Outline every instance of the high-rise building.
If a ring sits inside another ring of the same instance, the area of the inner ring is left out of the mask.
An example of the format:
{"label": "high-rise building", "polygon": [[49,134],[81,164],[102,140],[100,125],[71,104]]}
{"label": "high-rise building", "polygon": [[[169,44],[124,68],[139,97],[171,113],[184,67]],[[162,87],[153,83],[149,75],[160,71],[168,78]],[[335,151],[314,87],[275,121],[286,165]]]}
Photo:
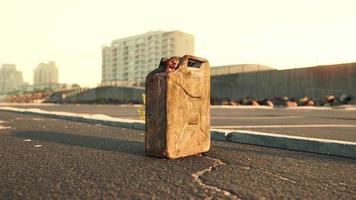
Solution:
{"label": "high-rise building", "polygon": [[159,62],[162,57],[181,56],[188,54],[193,55],[194,53],[194,36],[180,31],[153,31],[143,34],[123,38],[112,41],[111,46],[102,46],[102,85],[124,85],[133,86],[142,84],[145,80],[147,74],[158,66]]}
{"label": "high-rise building", "polygon": [[56,63],[52,61],[48,63],[40,63],[36,68],[34,71],[34,85],[40,85],[57,84],[58,82],[58,69],[55,64]]}
{"label": "high-rise building", "polygon": [[13,64],[2,64],[2,66],[0,70],[0,94],[5,94],[8,92],[18,89],[19,86],[23,85],[23,79],[22,72],[18,71],[17,70],[15,65]]}

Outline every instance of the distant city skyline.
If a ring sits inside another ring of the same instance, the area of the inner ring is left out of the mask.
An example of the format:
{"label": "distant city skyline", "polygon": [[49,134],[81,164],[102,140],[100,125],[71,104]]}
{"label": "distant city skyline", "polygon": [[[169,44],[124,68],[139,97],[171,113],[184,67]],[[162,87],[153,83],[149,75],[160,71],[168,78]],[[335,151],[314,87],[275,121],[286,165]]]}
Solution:
{"label": "distant city skyline", "polygon": [[95,86],[101,82],[101,46],[110,42],[114,39],[138,34],[154,30],[179,30],[195,36],[195,55],[207,58],[212,66],[239,64],[258,64],[270,66],[280,69],[350,62],[356,62],[356,41],[354,37],[356,33],[356,17],[354,13],[356,6],[356,1],[350,0],[335,1],[331,0],[279,0],[261,1],[255,0],[247,1],[233,0],[211,1],[190,1],[186,0],[174,1],[136,1],[122,0],[88,1],[79,0],[69,1],[54,0],[50,1],[42,0],[27,1],[13,0],[5,0],[0,2],[0,22],[1,26],[0,49],[0,63],[10,63],[15,64],[18,70],[23,72],[23,78],[25,82],[33,83],[32,71],[40,61],[55,60],[60,67],[59,82],[72,83],[78,83],[82,85]]}

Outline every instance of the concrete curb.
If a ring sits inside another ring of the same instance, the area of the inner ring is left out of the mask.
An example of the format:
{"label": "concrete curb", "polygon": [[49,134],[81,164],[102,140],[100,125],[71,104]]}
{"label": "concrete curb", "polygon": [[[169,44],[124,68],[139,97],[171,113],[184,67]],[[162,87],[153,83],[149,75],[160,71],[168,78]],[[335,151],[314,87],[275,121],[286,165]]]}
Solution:
{"label": "concrete curb", "polygon": [[241,143],[264,146],[293,150],[316,153],[337,156],[347,157],[352,158],[356,158],[356,143],[352,142],[343,141],[312,138],[303,137],[269,133],[252,131],[244,130],[233,130],[211,129],[211,136],[212,140],[233,142],[234,143]]}
{"label": "concrete curb", "polygon": [[[264,146],[293,150],[316,153],[343,157],[356,158],[356,143],[352,142],[311,138],[278,134],[267,133],[243,130],[233,130],[211,129],[211,139],[218,141],[226,141],[236,143],[241,143]],[[144,122],[139,120],[134,120],[115,118],[103,115],[96,115],[80,114],[61,112],[55,112],[45,111],[38,109],[23,109],[8,107],[0,107],[0,110],[5,111],[28,114],[32,114],[47,117],[83,122],[95,123],[133,129],[144,130],[145,126]]]}

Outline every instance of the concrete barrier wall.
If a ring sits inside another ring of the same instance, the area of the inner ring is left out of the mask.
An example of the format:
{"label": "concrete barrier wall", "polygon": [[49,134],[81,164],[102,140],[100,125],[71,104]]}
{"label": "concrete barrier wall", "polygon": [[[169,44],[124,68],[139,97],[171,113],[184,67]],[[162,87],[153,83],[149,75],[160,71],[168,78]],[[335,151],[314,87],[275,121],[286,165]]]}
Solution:
{"label": "concrete barrier wall", "polygon": [[145,93],[144,88],[137,88],[119,87],[109,86],[107,87],[100,87],[91,89],[83,90],[85,91],[72,92],[63,96],[62,93],[56,93],[52,94],[50,98],[45,101],[56,103],[142,103],[142,94]]}
{"label": "concrete barrier wall", "polygon": [[96,102],[96,101],[124,103],[132,102],[133,103],[142,103],[142,94],[145,92],[143,88],[138,88],[116,87],[99,87],[97,88],[91,89],[76,95],[70,96],[66,98],[67,103],[68,102]]}
{"label": "concrete barrier wall", "polygon": [[[356,63],[322,66],[295,69],[266,71],[234,74],[214,76],[211,77],[211,97],[221,99],[225,98],[234,99],[239,99],[248,96],[259,99],[285,96],[299,98],[306,96],[311,98],[320,99],[326,95],[332,95],[339,96],[345,94],[356,97]],[[142,95],[145,91],[144,88],[135,88],[107,86],[109,87],[100,87],[76,92],[64,95],[61,93],[53,94],[47,102],[88,103],[142,103]]]}
{"label": "concrete barrier wall", "polygon": [[347,64],[342,64],[304,68],[283,70],[278,70],[227,75],[215,76],[211,77],[211,96],[214,98],[222,98],[239,99],[248,96],[259,99],[285,96],[297,98],[308,96],[312,98],[319,99],[326,95],[334,95],[338,96],[345,94],[356,97],[356,63],[349,63]]}

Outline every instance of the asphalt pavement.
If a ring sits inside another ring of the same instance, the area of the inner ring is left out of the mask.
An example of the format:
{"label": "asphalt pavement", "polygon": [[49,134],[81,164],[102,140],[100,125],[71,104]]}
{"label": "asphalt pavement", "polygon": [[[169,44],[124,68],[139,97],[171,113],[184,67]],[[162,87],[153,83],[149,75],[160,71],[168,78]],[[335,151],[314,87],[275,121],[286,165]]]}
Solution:
{"label": "asphalt pavement", "polygon": [[[250,108],[227,108],[211,107],[211,120],[212,128],[249,130],[263,132],[289,135],[298,136],[356,142],[356,109],[352,110],[338,109],[294,109],[276,108],[272,109]],[[20,108],[36,108],[48,111],[54,111],[69,112],[89,114],[102,114],[114,117],[133,119],[139,119],[139,115],[136,107],[128,105],[79,105],[67,104],[61,105],[57,104],[43,105],[33,105],[20,104],[16,105],[7,105]]]}
{"label": "asphalt pavement", "polygon": [[82,123],[64,120],[0,111],[0,199],[159,199],[316,199],[356,199],[356,160],[344,158],[264,147],[224,142],[213,142],[211,150],[205,155],[172,160],[148,157],[144,155],[144,132],[140,131],[89,123]]}

